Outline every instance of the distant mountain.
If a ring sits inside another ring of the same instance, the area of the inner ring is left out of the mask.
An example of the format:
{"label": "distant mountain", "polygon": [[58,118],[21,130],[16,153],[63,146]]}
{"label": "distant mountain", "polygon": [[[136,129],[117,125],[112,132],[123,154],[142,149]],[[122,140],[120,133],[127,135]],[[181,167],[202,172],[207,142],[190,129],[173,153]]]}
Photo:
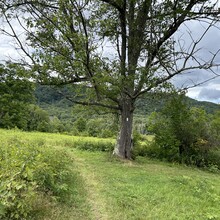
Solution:
{"label": "distant mountain", "polygon": [[206,101],[198,101],[194,99],[187,97],[187,101],[188,100],[190,106],[198,107],[201,108],[205,109],[207,113],[211,113],[212,114],[217,111],[220,111],[220,104],[218,104]]}
{"label": "distant mountain", "polygon": [[[136,114],[143,115],[147,115],[154,111],[160,111],[160,110],[168,100],[171,97],[167,94],[156,94],[149,95],[151,94],[145,94],[142,98],[137,101],[136,106]],[[215,103],[204,101],[198,101],[189,97],[185,96],[186,102],[188,103],[189,107],[196,107],[204,109],[207,113],[212,114],[217,111],[220,111],[220,105]]]}
{"label": "distant mountain", "polygon": [[[62,90],[66,93],[67,88],[58,88],[49,86],[45,86],[37,85],[36,89],[35,94],[36,99],[39,106],[48,111],[49,114],[57,114],[63,112],[65,112],[65,117],[67,120],[68,116],[67,117],[69,111],[69,117],[71,117],[71,110],[74,104],[67,100],[61,95],[59,91]],[[154,111],[159,111],[170,97],[170,95],[168,94],[144,94],[136,103],[136,107],[135,114],[144,116],[149,114]],[[211,114],[219,110],[220,112],[220,105],[218,104],[213,103],[204,101],[198,101],[188,97],[184,97],[186,98],[186,102],[188,103],[190,107],[196,107],[203,108],[207,113],[211,113]],[[74,94],[74,90],[72,90],[73,95]]]}

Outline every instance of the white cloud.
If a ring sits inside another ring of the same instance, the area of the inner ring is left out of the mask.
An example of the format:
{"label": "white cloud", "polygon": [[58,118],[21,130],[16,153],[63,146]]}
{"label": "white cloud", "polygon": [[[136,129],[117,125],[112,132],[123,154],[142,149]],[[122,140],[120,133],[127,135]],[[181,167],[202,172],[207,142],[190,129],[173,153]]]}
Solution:
{"label": "white cloud", "polygon": [[194,89],[189,89],[186,95],[194,99],[200,100],[199,99],[198,97],[201,89],[202,88],[192,88]]}
{"label": "white cloud", "polygon": [[192,88],[188,90],[187,95],[188,96],[194,99],[196,99],[200,101],[208,101],[216,103],[220,103],[220,82],[218,83],[214,82],[216,81],[211,81],[211,82],[204,85]]}
{"label": "white cloud", "polygon": [[218,103],[220,103],[220,89],[208,88],[202,88],[198,96],[199,99],[204,100],[208,100]]}

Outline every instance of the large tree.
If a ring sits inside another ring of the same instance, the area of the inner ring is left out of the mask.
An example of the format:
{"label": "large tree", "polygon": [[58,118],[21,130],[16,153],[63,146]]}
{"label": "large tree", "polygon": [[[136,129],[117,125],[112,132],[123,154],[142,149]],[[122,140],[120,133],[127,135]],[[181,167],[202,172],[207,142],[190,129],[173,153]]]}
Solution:
{"label": "large tree", "polygon": [[[15,38],[19,47],[23,52],[24,56],[23,63],[32,68],[34,78],[43,83],[60,85],[71,84],[82,88],[83,95],[73,95],[72,101],[81,104],[99,106],[119,112],[120,116],[120,130],[114,153],[123,158],[131,158],[133,112],[135,108],[135,102],[142,94],[152,92],[160,88],[166,88],[172,78],[177,75],[188,72],[189,70],[202,69],[211,70],[215,75],[216,59],[219,50],[211,51],[207,57],[199,57],[199,47],[200,43],[210,28],[215,26],[219,18],[218,1],[190,0],[94,0],[1,0],[1,13],[11,30],[3,28],[2,32]],[[191,24],[188,21],[203,22],[203,32],[195,39],[187,27]],[[19,29],[14,27],[15,18],[26,34],[26,41],[20,38],[25,36],[15,31]],[[177,34],[180,29],[188,33],[191,42],[187,44],[184,34]]]}

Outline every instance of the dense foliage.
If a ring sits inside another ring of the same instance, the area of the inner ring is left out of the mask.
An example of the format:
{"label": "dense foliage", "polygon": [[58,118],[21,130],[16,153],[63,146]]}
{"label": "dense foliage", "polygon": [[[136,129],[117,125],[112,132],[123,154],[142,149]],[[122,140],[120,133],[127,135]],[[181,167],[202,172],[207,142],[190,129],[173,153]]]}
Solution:
{"label": "dense foliage", "polygon": [[27,118],[28,104],[32,102],[34,98],[33,93],[34,90],[33,85],[29,80],[28,73],[24,68],[19,67],[15,65],[10,64],[6,66],[0,65],[0,127],[5,128],[10,128],[17,127],[22,129],[27,127]]}
{"label": "dense foliage", "polygon": [[155,113],[157,112],[152,113],[148,129],[155,134],[155,138],[153,143],[151,147],[151,154],[158,158],[165,158],[171,161],[176,161],[183,162],[187,164],[193,164],[199,166],[219,166],[220,165],[217,160],[213,158],[213,152],[219,150],[219,138],[216,134],[218,131],[218,122],[216,120],[218,112],[214,115],[208,115],[203,109],[195,108],[189,108],[187,104],[184,100],[183,95],[174,95],[165,105],[161,112]]}
{"label": "dense foliage", "polygon": [[15,137],[13,138],[4,140],[0,147],[0,176],[1,180],[0,185],[0,218],[5,220],[22,219],[34,219],[36,215],[46,211],[47,207],[51,204],[53,200],[57,200],[62,199],[64,193],[68,193],[68,181],[70,178],[71,174],[67,166],[68,158],[66,152],[56,150],[56,154],[53,153],[54,148],[46,146],[42,140],[33,142],[25,140],[20,140]]}

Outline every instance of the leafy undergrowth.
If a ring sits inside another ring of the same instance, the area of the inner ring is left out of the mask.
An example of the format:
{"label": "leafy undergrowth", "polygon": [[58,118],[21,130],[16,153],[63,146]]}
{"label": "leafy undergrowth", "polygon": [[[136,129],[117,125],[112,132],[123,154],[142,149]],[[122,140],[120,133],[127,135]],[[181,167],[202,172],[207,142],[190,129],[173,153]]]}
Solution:
{"label": "leafy undergrowth", "polygon": [[[51,156],[53,163],[39,175],[35,175],[34,183],[43,179],[44,174],[52,174],[51,168],[54,172],[53,162],[58,170],[55,176],[63,176],[63,178],[55,179],[51,188],[47,191],[44,184],[37,184],[37,191],[33,190],[37,196],[36,205],[33,207],[38,207],[38,219],[42,219],[46,220],[53,219],[59,220],[70,219],[94,220],[98,219],[123,220],[143,220],[147,219],[152,220],[181,220],[190,219],[195,220],[220,219],[220,211],[219,207],[220,203],[220,175],[207,172],[193,168],[150,160],[145,158],[137,157],[135,161],[125,161],[112,158],[111,154],[107,152],[97,152],[89,148],[87,152],[76,148],[76,142],[96,142],[111,143],[114,141],[101,139],[74,137],[52,134],[30,133],[0,130],[1,148],[1,152],[5,151],[7,140],[19,140],[19,142],[28,142],[27,146],[34,146],[34,149],[43,149],[46,158],[39,161],[39,165],[44,170],[41,163]],[[27,197],[20,190],[18,199],[23,198],[33,201],[31,197]],[[56,156],[61,159],[64,164],[56,166],[59,162],[55,160]],[[8,168],[12,174],[17,173],[15,165],[13,169]],[[65,177],[65,172],[68,172],[68,178]],[[19,172],[23,167],[19,165]],[[1,164],[5,159],[1,158]],[[2,164],[0,170],[2,176]],[[1,191],[3,185],[1,181]],[[0,196],[5,195],[1,193]]]}
{"label": "leafy undergrowth", "polygon": [[59,220],[63,219],[89,219],[89,207],[86,205],[85,200],[86,196],[84,186],[81,178],[65,149],[58,148],[54,145],[50,145],[47,141],[47,135],[38,140],[36,133],[24,133],[17,131],[10,131],[0,130],[0,140],[1,138],[0,148],[0,219],[9,220],[20,219],[25,220],[36,219],[43,220],[55,219]]}

